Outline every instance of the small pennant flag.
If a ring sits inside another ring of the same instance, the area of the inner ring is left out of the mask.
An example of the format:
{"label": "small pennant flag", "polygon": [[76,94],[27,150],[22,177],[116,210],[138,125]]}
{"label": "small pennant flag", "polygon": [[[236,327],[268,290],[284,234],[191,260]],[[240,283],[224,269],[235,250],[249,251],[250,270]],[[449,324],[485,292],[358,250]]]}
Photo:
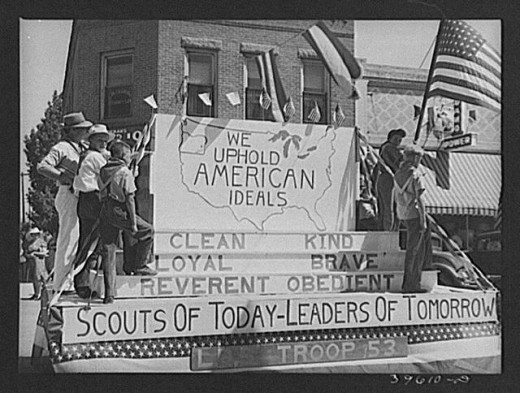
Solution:
{"label": "small pennant flag", "polygon": [[414,120],[418,118],[420,115],[421,109],[422,108],[416,105],[413,105],[414,112],[414,116],[413,118]]}
{"label": "small pennant flag", "polygon": [[268,110],[271,105],[271,99],[265,89],[263,89],[261,94],[259,98],[259,102],[261,106],[264,110]]}
{"label": "small pennant flag", "polygon": [[231,93],[227,93],[226,96],[231,104],[231,105],[235,106],[240,104],[241,102],[238,92],[229,92]]}
{"label": "small pennant flag", "polygon": [[475,110],[469,110],[468,115],[469,120],[472,121],[476,121],[477,119],[477,115]]}
{"label": "small pennant flag", "polygon": [[339,104],[337,104],[335,110],[332,114],[334,128],[342,127],[341,126],[345,120],[345,116]]}
{"label": "small pennant flag", "polygon": [[291,97],[290,96],[287,102],[284,106],[283,109],[285,116],[285,121],[289,121],[295,113],[295,108]]}
{"label": "small pennant flag", "polygon": [[155,99],[153,94],[149,96],[145,98],[144,97],[144,101],[153,109],[157,109],[158,107],[158,106]]}
{"label": "small pennant flag", "polygon": [[210,94],[208,93],[200,93],[202,94],[198,94],[198,96],[201,100],[206,106],[212,106],[212,103],[210,98]]}
{"label": "small pennant flag", "polygon": [[308,117],[308,119],[315,123],[319,122],[319,121],[321,118],[321,116],[317,102],[315,100],[315,105],[311,111]]}

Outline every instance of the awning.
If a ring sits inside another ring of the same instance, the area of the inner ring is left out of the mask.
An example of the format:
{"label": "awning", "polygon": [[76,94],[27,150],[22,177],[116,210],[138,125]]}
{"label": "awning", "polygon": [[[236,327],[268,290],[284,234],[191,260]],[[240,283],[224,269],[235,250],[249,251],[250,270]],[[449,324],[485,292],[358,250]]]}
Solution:
{"label": "awning", "polygon": [[[421,165],[421,170],[426,171],[425,180],[426,191],[424,195],[427,212],[433,214],[486,216],[494,216],[497,212],[501,187],[501,155],[452,152],[449,155],[449,190],[443,189],[437,185],[436,176],[434,171]],[[435,157],[435,153],[427,152],[430,156]],[[438,171],[437,176],[441,176],[442,171]]]}

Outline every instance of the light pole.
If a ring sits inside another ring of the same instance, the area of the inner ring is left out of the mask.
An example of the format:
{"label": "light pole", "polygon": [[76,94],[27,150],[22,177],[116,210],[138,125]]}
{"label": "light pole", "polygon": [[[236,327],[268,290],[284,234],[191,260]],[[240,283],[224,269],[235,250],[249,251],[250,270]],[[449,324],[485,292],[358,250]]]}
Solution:
{"label": "light pole", "polygon": [[26,221],[26,210],[25,208],[26,202],[25,188],[24,184],[25,182],[24,178],[25,176],[29,176],[29,173],[25,172],[21,172],[20,174],[21,178],[21,183],[22,203],[22,223],[25,223]]}

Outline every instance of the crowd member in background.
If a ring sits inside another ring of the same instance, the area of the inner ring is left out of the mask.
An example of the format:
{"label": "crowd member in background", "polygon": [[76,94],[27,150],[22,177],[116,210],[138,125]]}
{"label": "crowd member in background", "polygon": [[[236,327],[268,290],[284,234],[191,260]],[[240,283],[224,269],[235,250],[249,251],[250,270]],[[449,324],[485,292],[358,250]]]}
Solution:
{"label": "crowd member in background", "polygon": [[129,167],[132,155],[130,147],[124,142],[117,140],[110,145],[111,157],[105,166],[101,169],[100,178],[102,184],[108,184],[106,188],[102,191],[103,205],[101,213],[101,225],[100,229],[101,241],[106,254],[103,266],[105,289],[104,303],[113,303],[115,297],[116,263],[116,252],[119,236],[121,230],[130,235],[137,243],[133,249],[132,255],[125,253],[124,258],[124,271],[131,274],[140,275],[154,275],[158,273],[147,266],[153,242],[153,226],[136,214],[134,195],[137,189],[135,185],[135,179]]}
{"label": "crowd member in background", "polygon": [[[93,124],[85,119],[83,114],[81,112],[64,115],[63,120],[63,139],[52,147],[49,152],[37,166],[38,173],[57,182],[58,190],[55,200],[55,205],[58,215],[59,224],[55,258],[53,286],[55,291],[59,290],[66,280],[67,273],[76,253],[79,230],[77,212],[77,198],[73,192],[72,185],[81,154],[85,149],[82,143],[87,131]],[[72,286],[67,285],[64,290],[72,290]]]}
{"label": "crowd member in background", "polygon": [[[79,238],[77,252],[79,254],[84,246],[88,237],[95,239],[99,238],[99,226],[95,225],[100,213],[101,209],[99,178],[101,168],[106,165],[110,153],[106,150],[110,137],[107,127],[103,124],[96,124],[89,129],[88,133],[89,149],[82,154],[79,164],[78,172],[74,180],[73,187],[75,192],[78,196],[77,214],[79,219]],[[74,284],[76,292],[81,298],[95,297],[97,294],[91,291],[89,284],[89,271],[92,263],[96,261],[98,257],[98,253],[94,252],[89,261],[85,263],[83,269],[74,276]]]}
{"label": "crowd member in background", "polygon": [[41,285],[42,281],[46,281],[48,277],[48,274],[45,263],[45,259],[48,255],[47,244],[40,230],[37,227],[30,229],[26,236],[27,240],[25,254],[29,269],[29,276],[33,285],[34,293],[30,300],[39,300],[41,295]]}
{"label": "crowd member in background", "polygon": [[402,293],[422,293],[427,291],[420,287],[421,275],[422,271],[432,269],[432,253],[431,230],[423,202],[423,195],[425,188],[421,179],[422,175],[417,171],[423,152],[421,148],[415,145],[405,147],[403,161],[395,174],[394,181],[393,199],[396,203],[397,217],[405,224],[407,231],[407,241],[402,289]]}
{"label": "crowd member in background", "polygon": [[[393,174],[388,172],[381,164],[378,164],[378,174],[376,182],[379,220],[379,229],[386,231],[395,230],[397,225],[392,214],[393,209],[392,202],[392,190],[394,186]],[[391,169],[394,174],[398,170],[399,165],[403,158],[402,154],[398,148],[407,133],[402,129],[392,129],[387,136],[387,140],[380,147],[379,155],[383,162]]]}

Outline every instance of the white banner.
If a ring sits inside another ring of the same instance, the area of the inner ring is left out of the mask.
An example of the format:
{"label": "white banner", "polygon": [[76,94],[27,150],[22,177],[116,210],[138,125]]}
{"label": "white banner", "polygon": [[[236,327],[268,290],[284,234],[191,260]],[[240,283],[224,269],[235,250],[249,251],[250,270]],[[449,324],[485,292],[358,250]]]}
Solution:
{"label": "white banner", "polygon": [[[183,120],[180,116],[158,115],[155,139],[155,150],[151,157],[150,191],[154,196],[154,224],[157,229],[184,229],[189,232],[214,231],[232,231],[289,232],[295,229],[306,232],[328,232],[353,230],[355,226],[353,215],[346,214],[345,210],[355,209],[354,203],[347,203],[344,187],[356,185],[356,170],[346,172],[346,168],[356,168],[355,157],[351,154],[354,132],[348,128],[335,129],[325,125],[282,123],[229,119],[188,117]],[[349,218],[337,229],[339,215]]]}
{"label": "white banner", "polygon": [[[196,275],[155,276],[151,277],[137,276],[118,276],[116,287],[117,299],[126,298],[196,296],[230,295],[303,294],[346,292],[400,292],[403,276],[402,272],[361,272],[356,273],[302,274],[238,274]],[[433,271],[423,272],[421,286],[431,290],[436,284],[437,271]],[[98,279],[96,289],[103,298],[104,292],[103,280]]]}
{"label": "white banner", "polygon": [[324,253],[344,251],[381,250],[386,252],[399,251],[398,232],[354,232],[340,233],[336,232],[328,233],[290,233],[218,232],[180,231],[169,231],[156,227],[154,245],[156,254],[175,252],[177,253],[212,252],[216,251],[224,253],[266,253]]}
{"label": "white banner", "polygon": [[114,304],[93,303],[91,309],[87,309],[82,305],[62,303],[63,327],[63,344],[98,341],[148,339],[166,337],[176,337],[252,333],[305,330],[439,324],[444,323],[465,323],[497,321],[496,295],[492,293],[472,292],[455,293],[399,294],[350,293],[343,295],[305,295],[251,296],[246,297],[232,296],[214,296],[207,298],[117,300]]}
{"label": "white banner", "polygon": [[269,253],[254,253],[248,254],[244,253],[224,254],[216,253],[160,254],[155,256],[155,269],[159,272],[167,274],[182,274],[205,275],[215,273],[288,273],[297,272],[301,273],[332,272],[336,271],[347,272],[386,271],[403,271],[405,255],[404,251],[390,253],[373,251],[353,252],[295,254]]}

